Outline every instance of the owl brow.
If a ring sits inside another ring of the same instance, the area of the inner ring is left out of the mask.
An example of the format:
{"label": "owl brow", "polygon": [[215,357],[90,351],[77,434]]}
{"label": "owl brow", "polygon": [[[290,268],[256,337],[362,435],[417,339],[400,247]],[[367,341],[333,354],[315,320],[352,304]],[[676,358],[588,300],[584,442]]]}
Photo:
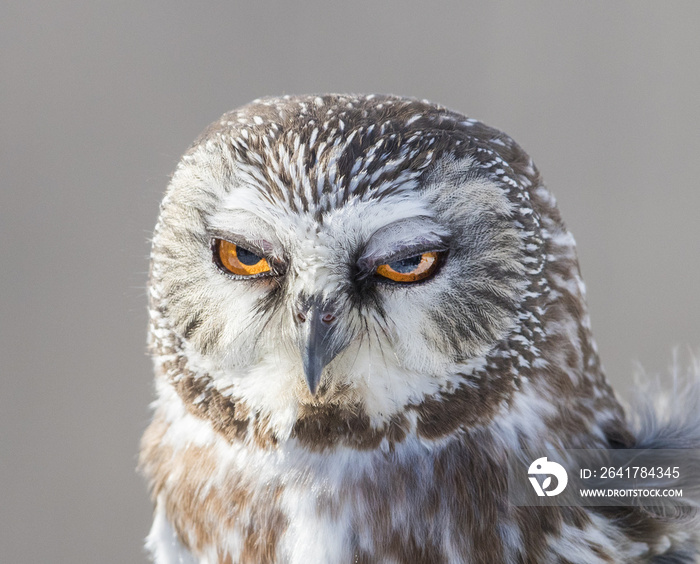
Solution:
{"label": "owl brow", "polygon": [[265,257],[277,258],[281,255],[272,243],[255,235],[246,235],[239,233],[217,229],[209,229],[213,245],[213,239],[223,239],[240,246],[245,249]]}
{"label": "owl brow", "polygon": [[[217,231],[223,235],[242,236],[249,240],[266,240],[275,241],[275,229],[272,224],[259,215],[246,209],[235,209],[225,207],[207,219],[209,233]],[[235,226],[235,229],[229,230],[228,226]]]}
{"label": "owl brow", "polygon": [[370,238],[357,262],[358,267],[364,271],[370,271],[380,264],[394,260],[401,260],[421,253],[435,251],[439,252],[447,250],[449,243],[448,233],[438,224],[427,218],[413,218],[392,223],[376,231]]}

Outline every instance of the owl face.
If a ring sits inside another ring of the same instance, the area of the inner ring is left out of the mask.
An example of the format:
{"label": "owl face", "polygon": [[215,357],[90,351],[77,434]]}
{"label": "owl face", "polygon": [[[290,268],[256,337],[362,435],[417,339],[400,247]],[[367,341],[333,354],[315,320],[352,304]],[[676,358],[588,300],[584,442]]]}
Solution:
{"label": "owl face", "polygon": [[154,242],[152,280],[160,309],[188,359],[189,369],[208,376],[217,388],[267,412],[292,419],[299,405],[342,404],[360,406],[373,418],[383,418],[461,380],[514,327],[527,283],[528,243],[517,211],[522,205],[503,183],[488,175],[472,156],[474,150],[448,121],[441,126],[434,107],[406,101],[346,108],[343,99],[259,103],[228,117],[196,143],[178,167],[163,204]]}

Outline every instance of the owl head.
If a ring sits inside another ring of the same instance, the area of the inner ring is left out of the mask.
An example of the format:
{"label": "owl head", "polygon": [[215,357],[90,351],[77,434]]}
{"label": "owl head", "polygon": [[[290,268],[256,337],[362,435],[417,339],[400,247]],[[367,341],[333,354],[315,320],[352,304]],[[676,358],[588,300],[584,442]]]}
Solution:
{"label": "owl head", "polygon": [[459,425],[483,423],[527,392],[586,396],[590,411],[609,396],[590,334],[573,242],[529,157],[509,137],[476,121],[427,102],[389,96],[326,95],[261,99],[223,116],[200,136],[180,162],[164,198],[153,242],[150,290],[152,347],[164,386],[174,389],[188,405],[226,428],[243,429],[253,419],[276,439],[302,434],[303,422],[328,421],[328,414],[346,414],[337,420],[368,429],[414,427],[426,434],[445,428],[445,418]]}

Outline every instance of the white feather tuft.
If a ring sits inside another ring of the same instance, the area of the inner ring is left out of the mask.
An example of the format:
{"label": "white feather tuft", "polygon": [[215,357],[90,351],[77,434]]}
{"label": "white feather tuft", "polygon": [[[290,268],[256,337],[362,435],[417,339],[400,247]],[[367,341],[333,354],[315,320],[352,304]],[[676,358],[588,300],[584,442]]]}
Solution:
{"label": "white feather tuft", "polygon": [[684,450],[681,461],[687,475],[681,475],[680,482],[674,485],[683,489],[683,501],[687,510],[677,512],[674,518],[680,521],[691,521],[700,525],[700,359],[690,353],[688,361],[684,362],[680,359],[678,354],[674,354],[670,377],[662,378],[658,376],[645,378],[644,383],[637,384],[628,409],[628,416],[635,442],[630,448],[636,449],[665,450]]}
{"label": "white feather tuft", "polygon": [[632,430],[636,438],[636,448],[665,449],[700,449],[700,359],[692,355],[687,363],[682,362],[675,353],[670,378],[652,377],[645,377],[643,383],[639,383],[640,377],[636,378],[637,382],[628,411]]}

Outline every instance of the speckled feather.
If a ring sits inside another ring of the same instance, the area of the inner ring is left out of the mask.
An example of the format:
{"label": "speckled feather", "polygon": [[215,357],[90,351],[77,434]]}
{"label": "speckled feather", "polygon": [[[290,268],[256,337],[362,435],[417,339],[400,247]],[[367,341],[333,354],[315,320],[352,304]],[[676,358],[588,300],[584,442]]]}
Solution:
{"label": "speckled feather", "polygon": [[[573,240],[530,158],[509,137],[481,123],[425,101],[386,96],[327,95],[261,99],[225,115],[198,138],[180,162],[163,201],[153,243],[150,288],[150,346],[155,360],[157,392],[154,420],[143,438],[141,465],[151,484],[157,514],[148,543],[156,562],[242,563],[401,563],[694,562],[698,538],[678,525],[622,509],[615,513],[583,508],[527,508],[508,505],[503,462],[509,449],[520,447],[581,448],[632,447],[637,440],[604,376],[591,332]],[[316,396],[306,388],[297,343],[296,306],[315,297],[332,306],[339,319],[333,360],[325,367]],[[383,284],[362,273],[363,265],[407,245],[442,245],[447,258],[434,278],[411,287]],[[211,238],[242,237],[276,266],[276,277],[234,281],[218,270],[211,257]]]}

